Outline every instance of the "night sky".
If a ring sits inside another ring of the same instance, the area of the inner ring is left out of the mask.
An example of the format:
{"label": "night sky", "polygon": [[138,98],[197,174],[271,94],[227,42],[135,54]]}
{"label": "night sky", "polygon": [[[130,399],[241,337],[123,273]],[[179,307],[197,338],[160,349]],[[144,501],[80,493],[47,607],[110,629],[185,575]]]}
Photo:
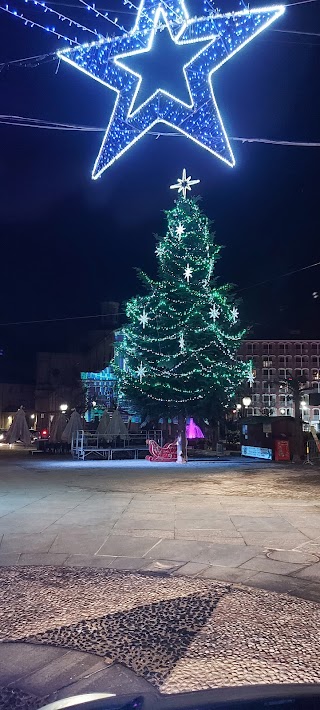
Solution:
{"label": "night sky", "polygon": [[[319,148],[301,148],[231,142],[237,165],[232,169],[184,138],[146,136],[96,181],[91,181],[91,170],[104,133],[43,130],[1,125],[0,130],[0,224],[1,236],[0,323],[99,314],[101,300],[123,301],[141,289],[134,267],[140,267],[154,277],[156,266],[154,233],[165,232],[164,210],[172,207],[173,195],[168,186],[180,176],[183,167],[202,183],[194,192],[202,195],[202,208],[214,222],[217,241],[225,246],[216,271],[221,280],[235,283],[243,300],[240,309],[244,321],[258,337],[320,337],[320,266],[280,280],[277,276],[320,260],[320,191]],[[320,141],[320,93],[319,89],[320,37],[284,33],[267,30],[214,74],[214,90],[228,135],[295,141]],[[0,114],[23,116],[103,128],[107,126],[115,94],[66,64],[53,61],[34,68],[4,68],[0,74]],[[27,364],[37,349],[62,348],[67,336],[95,323],[91,320],[45,325],[0,326],[0,344],[7,354],[0,362],[0,381],[13,356]],[[56,51],[63,43],[39,29],[25,27],[21,21],[0,12],[0,62]],[[320,2],[288,7],[284,16],[271,28],[320,33]],[[54,5],[56,9],[75,17],[76,9],[72,7]],[[134,20],[134,15],[120,18],[130,27]],[[265,286],[251,286],[268,279],[274,279]],[[86,23],[85,9],[76,16]],[[102,7],[117,7],[112,0]],[[193,7],[200,14],[200,2]]]}

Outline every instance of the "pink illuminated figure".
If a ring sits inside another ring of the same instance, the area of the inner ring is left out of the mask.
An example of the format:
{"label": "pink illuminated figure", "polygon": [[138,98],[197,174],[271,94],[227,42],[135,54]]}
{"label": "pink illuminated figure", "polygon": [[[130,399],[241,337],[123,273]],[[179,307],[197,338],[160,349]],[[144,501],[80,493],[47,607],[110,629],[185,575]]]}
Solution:
{"label": "pink illuminated figure", "polygon": [[194,418],[190,418],[189,422],[186,427],[186,436],[188,440],[191,439],[201,439],[205,438],[203,433],[201,429],[198,425],[196,425],[193,419]]}

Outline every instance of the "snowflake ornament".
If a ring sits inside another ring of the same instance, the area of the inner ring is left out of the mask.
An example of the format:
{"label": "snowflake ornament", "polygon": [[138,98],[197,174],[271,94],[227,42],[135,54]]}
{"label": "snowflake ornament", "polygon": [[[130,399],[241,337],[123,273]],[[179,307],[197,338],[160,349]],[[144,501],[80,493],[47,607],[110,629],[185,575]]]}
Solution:
{"label": "snowflake ornament", "polygon": [[183,353],[185,352],[185,345],[184,336],[182,332],[179,337],[179,342],[180,352]]}
{"label": "snowflake ornament", "polygon": [[142,380],[146,373],[146,369],[143,365],[142,361],[141,361],[139,366],[137,370],[137,374],[140,380],[140,384],[142,381]]}
{"label": "snowflake ornament", "polygon": [[250,387],[252,387],[254,383],[255,377],[255,375],[252,367],[252,363],[250,363],[250,368],[248,374],[247,380],[249,384]]}
{"label": "snowflake ornament", "polygon": [[149,321],[149,318],[147,314],[146,313],[145,309],[143,309],[142,315],[139,316],[139,320],[140,324],[144,327],[142,328],[145,329],[145,327]]}
{"label": "snowflake ornament", "polygon": [[212,318],[214,322],[218,319],[220,314],[220,310],[219,307],[214,304],[211,308],[210,307],[209,314],[210,318]]}
{"label": "snowflake ornament", "polygon": [[237,308],[235,307],[233,307],[231,311],[231,315],[233,323],[235,324],[238,320],[239,316],[239,312]]}
{"label": "snowflake ornament", "polygon": [[161,259],[165,252],[165,248],[163,244],[159,244],[156,248],[155,251],[156,255]]}
{"label": "snowflake ornament", "polygon": [[184,272],[184,276],[187,281],[188,285],[191,277],[192,278],[193,269],[189,265],[189,263],[187,263],[187,266]]}
{"label": "snowflake ornament", "polygon": [[185,230],[184,226],[180,223],[179,223],[176,229],[176,233],[178,238],[178,241],[181,241],[181,238],[185,231]]}

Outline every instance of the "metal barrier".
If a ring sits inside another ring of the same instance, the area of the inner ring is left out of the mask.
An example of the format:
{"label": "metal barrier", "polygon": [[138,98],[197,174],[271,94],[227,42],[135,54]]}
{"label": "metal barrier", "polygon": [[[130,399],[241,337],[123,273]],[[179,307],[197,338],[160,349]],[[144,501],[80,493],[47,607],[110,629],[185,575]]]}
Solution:
{"label": "metal barrier", "polygon": [[132,458],[137,459],[139,456],[139,452],[148,452],[148,447],[146,441],[149,439],[154,439],[162,446],[162,430],[152,430],[139,434],[128,434],[128,437],[120,437],[121,445],[116,445],[118,437],[113,438],[109,442],[105,435],[99,435],[82,430],[78,430],[72,437],[71,450],[72,457],[81,460],[85,460],[88,456],[93,455],[108,460],[113,460],[115,454],[125,453],[129,452],[133,454]]}

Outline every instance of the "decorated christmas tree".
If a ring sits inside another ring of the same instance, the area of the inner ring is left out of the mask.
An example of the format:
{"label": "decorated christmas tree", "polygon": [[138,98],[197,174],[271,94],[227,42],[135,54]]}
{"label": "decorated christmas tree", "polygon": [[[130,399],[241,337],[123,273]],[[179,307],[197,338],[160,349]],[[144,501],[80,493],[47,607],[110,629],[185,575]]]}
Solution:
{"label": "decorated christmas tree", "polygon": [[153,280],[144,274],[140,274],[148,294],[131,299],[126,305],[126,313],[129,323],[123,327],[122,338],[116,345],[115,360],[120,392],[140,411],[164,416],[191,415],[201,408],[202,412],[214,402],[224,406],[231,402],[239,385],[246,379],[250,378],[250,365],[238,360],[238,352],[244,333],[239,324],[239,313],[228,285],[218,286],[213,272],[221,249],[215,242],[209,220],[200,209],[199,200],[186,197],[193,183],[200,181],[191,181],[183,170],[183,175],[176,186],[179,192],[174,207],[166,213],[167,221],[167,231],[164,237],[158,239],[156,254],[158,261],[158,280]]}

